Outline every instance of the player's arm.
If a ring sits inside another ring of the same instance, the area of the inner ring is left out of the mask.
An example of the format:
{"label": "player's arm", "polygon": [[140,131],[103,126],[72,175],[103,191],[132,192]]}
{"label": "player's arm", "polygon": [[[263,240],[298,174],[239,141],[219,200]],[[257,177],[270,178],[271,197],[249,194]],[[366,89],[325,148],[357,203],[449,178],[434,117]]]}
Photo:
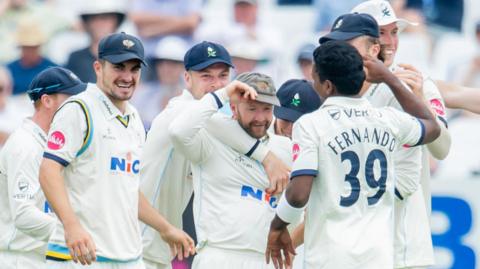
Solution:
{"label": "player's arm", "polygon": [[388,85],[394,95],[402,107],[403,110],[413,116],[419,119],[424,129],[424,134],[418,144],[426,144],[435,140],[440,134],[440,127],[428,107],[424,104],[422,100],[418,100],[412,92],[408,90],[396,76],[386,68],[384,64],[378,60],[371,57],[366,57],[364,60],[364,64],[368,71],[368,76],[367,80],[373,83],[380,83],[382,82]]}
{"label": "player's arm", "polygon": [[221,113],[215,113],[207,123],[206,128],[210,134],[225,144],[242,153],[249,157],[261,162],[264,167],[270,182],[270,186],[266,191],[274,194],[281,193],[285,188],[289,181],[290,171],[289,167],[274,154],[268,147],[263,144],[259,140],[252,137],[241,127],[237,120],[235,120]]}
{"label": "player's arm", "polygon": [[480,112],[480,89],[476,88],[465,87],[458,85],[439,80],[436,80],[435,82],[442,96],[445,101],[446,107],[454,109],[463,109],[479,114]]}
{"label": "player's arm", "polygon": [[68,103],[57,111],[50,128],[49,141],[60,140],[63,135],[63,144],[58,143],[54,146],[48,145],[44,154],[44,157],[40,166],[39,181],[46,198],[57,216],[63,225],[65,233],[65,240],[71,256],[74,262],[79,262],[84,265],[89,264],[96,260],[96,248],[92,238],[87,231],[83,228],[70,203],[63,174],[64,168],[68,166],[82,146],[87,129],[87,125],[85,117],[79,105],[74,103]]}
{"label": "player's arm", "polygon": [[169,129],[169,134],[174,146],[178,149],[192,162],[197,163],[205,159],[212,151],[211,145],[204,139],[205,133],[205,127],[208,120],[231,98],[256,98],[256,93],[254,89],[243,83],[238,81],[233,81],[226,87],[206,95],[201,99],[197,101],[193,101],[190,107],[180,115],[179,115],[175,121],[170,124]]}
{"label": "player's arm", "polygon": [[34,162],[37,156],[33,156],[34,152],[24,152],[29,149],[25,149],[20,156],[11,156],[9,167],[9,173],[7,176],[10,207],[16,228],[37,240],[47,242],[54,230],[55,226],[55,219],[41,211],[36,205],[40,190],[34,186],[38,186],[38,162]]}
{"label": "player's arm", "polygon": [[183,260],[183,258],[186,258],[195,253],[195,248],[193,239],[184,232],[170,224],[158,211],[153,208],[142,193],[143,192],[139,191],[139,207],[138,211],[139,215],[139,219],[146,224],[150,226],[159,232],[163,240],[169,244],[171,251],[173,256],[177,256],[179,260]]}
{"label": "player's arm", "polygon": [[[294,125],[292,136],[294,144],[298,146],[299,150],[298,155],[294,157],[293,171],[291,175],[292,179],[288,185],[286,190],[282,196],[276,209],[276,214],[271,223],[268,239],[266,253],[266,260],[268,264],[271,258],[275,268],[280,268],[291,266],[290,254],[295,254],[291,239],[286,226],[291,223],[298,223],[306,207],[311,191],[314,178],[318,173],[318,146],[311,131],[309,131],[309,127],[312,123],[309,117],[305,117],[298,120]],[[285,259],[282,258],[282,254]]]}

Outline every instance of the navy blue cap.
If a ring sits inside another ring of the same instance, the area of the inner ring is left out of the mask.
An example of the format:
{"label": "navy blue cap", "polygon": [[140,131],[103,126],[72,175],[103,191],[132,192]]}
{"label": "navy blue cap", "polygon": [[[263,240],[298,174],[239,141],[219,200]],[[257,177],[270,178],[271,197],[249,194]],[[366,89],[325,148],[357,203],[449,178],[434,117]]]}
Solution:
{"label": "navy blue cap", "polygon": [[297,57],[297,61],[304,60],[314,61],[313,60],[313,53],[316,47],[316,45],[309,43],[305,44],[299,49],[299,51]]}
{"label": "navy blue cap", "polygon": [[287,121],[294,122],[303,115],[307,113],[310,113],[318,109],[322,103],[320,97],[314,89],[312,84],[306,80],[292,79],[281,85],[277,92],[277,96],[280,101],[281,106],[274,106],[274,114],[276,118],[279,118]]}
{"label": "navy blue cap", "polygon": [[98,58],[103,59],[114,64],[118,64],[126,61],[134,59],[138,60],[145,66],[147,66],[144,56],[144,49],[143,45],[139,39],[131,35],[129,35],[124,32],[120,33],[116,33],[109,35],[105,37],[99,42],[98,51]]}
{"label": "navy blue cap", "polygon": [[375,19],[371,15],[362,13],[351,13],[342,15],[336,19],[331,30],[331,32],[324,36],[319,39],[319,43],[322,44],[330,40],[339,40],[346,41],[364,35],[379,38],[379,27]]}
{"label": "navy blue cap", "polygon": [[232,63],[230,54],[228,52],[222,45],[206,41],[204,41],[195,45],[187,51],[184,57],[184,63],[186,71],[190,70],[199,71],[204,69],[211,65],[218,63],[222,63],[226,64],[231,67],[234,67]]}
{"label": "navy blue cap", "polygon": [[36,101],[41,98],[42,95],[49,94],[47,95],[59,93],[71,95],[77,94],[85,90],[88,84],[82,82],[74,73],[67,69],[60,67],[50,67],[37,74],[31,82],[27,91],[28,95],[32,101]]}

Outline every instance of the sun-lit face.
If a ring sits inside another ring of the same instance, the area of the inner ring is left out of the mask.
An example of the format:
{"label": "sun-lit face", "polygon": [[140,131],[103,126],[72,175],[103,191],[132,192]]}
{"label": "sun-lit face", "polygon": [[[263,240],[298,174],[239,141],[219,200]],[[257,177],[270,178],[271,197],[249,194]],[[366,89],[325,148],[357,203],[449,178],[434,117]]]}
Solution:
{"label": "sun-lit face", "polygon": [[94,66],[97,77],[97,84],[99,87],[115,105],[128,100],[131,98],[139,82],[141,73],[141,63],[137,60],[130,60],[118,64],[114,64],[107,61],[100,62],[96,60]]}
{"label": "sun-lit face", "polygon": [[280,135],[285,136],[291,139],[293,123],[289,121],[284,120],[279,118],[276,118],[275,123],[275,128],[276,134]]}
{"label": "sun-lit face", "polygon": [[398,37],[398,27],[396,22],[381,26],[380,27],[380,42],[382,46],[383,55],[385,60],[384,62],[386,66],[390,66],[393,64],[394,60],[398,47],[399,42]]}
{"label": "sun-lit face", "polygon": [[258,139],[265,136],[273,118],[273,105],[256,101],[250,100],[241,99],[237,104],[230,104],[233,113],[233,117],[237,120],[244,130],[251,136]]}
{"label": "sun-lit face", "polygon": [[204,95],[208,93],[224,87],[229,83],[230,79],[230,67],[223,63],[218,63],[210,66],[202,70],[198,71],[194,71],[192,70],[185,72],[185,80],[187,88],[191,92],[195,99],[201,99]]}

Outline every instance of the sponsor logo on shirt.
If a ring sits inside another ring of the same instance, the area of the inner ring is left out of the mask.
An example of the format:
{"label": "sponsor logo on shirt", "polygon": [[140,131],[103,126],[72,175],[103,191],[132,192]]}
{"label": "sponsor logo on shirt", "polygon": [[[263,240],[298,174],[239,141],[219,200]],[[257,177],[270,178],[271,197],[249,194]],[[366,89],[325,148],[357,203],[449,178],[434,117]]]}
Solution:
{"label": "sponsor logo on shirt", "polygon": [[121,172],[137,174],[139,173],[139,167],[140,161],[132,158],[132,154],[128,153],[126,157],[127,158],[115,157],[111,157],[111,163],[110,170],[116,172]]}
{"label": "sponsor logo on shirt", "polygon": [[248,160],[247,162],[247,158],[241,155],[240,155],[236,157],[235,160],[236,163],[241,165],[247,168],[253,168],[252,162],[251,164]]}
{"label": "sponsor logo on shirt", "polygon": [[292,150],[293,156],[293,161],[295,161],[298,157],[300,151],[300,147],[299,144],[295,143],[294,142]]}
{"label": "sponsor logo on shirt", "polygon": [[241,197],[253,198],[254,199],[260,201],[264,201],[269,204],[270,207],[275,208],[277,207],[278,198],[274,196],[272,196],[263,190],[259,189],[256,188],[251,186],[243,185],[241,189]]}
{"label": "sponsor logo on shirt", "polygon": [[50,136],[47,143],[48,148],[53,150],[57,150],[62,149],[65,143],[65,137],[62,132],[58,131],[54,131]]}
{"label": "sponsor logo on shirt", "polygon": [[438,116],[445,116],[445,109],[442,103],[439,99],[433,99],[429,101],[431,102],[430,103],[432,108]]}

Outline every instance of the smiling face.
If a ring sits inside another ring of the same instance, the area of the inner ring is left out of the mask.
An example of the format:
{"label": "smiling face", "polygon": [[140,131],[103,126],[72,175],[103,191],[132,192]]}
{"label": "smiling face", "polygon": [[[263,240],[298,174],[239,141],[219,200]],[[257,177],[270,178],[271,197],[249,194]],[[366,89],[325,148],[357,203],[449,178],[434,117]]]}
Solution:
{"label": "smiling face", "polygon": [[380,42],[382,46],[383,50],[383,56],[385,60],[385,65],[390,67],[393,63],[398,47],[399,42],[398,35],[398,27],[396,22],[381,26],[380,27]]}
{"label": "smiling face", "polygon": [[130,60],[118,64],[114,64],[107,61],[97,61],[94,63],[94,67],[97,77],[97,85],[117,107],[123,102],[129,100],[132,96],[137,86],[140,79],[141,69],[141,63],[137,60]]}
{"label": "smiling face", "polygon": [[223,63],[217,63],[197,72],[192,70],[185,72],[185,80],[187,88],[196,99],[200,99],[206,94],[226,86],[230,80],[230,67]]}
{"label": "smiling face", "polygon": [[256,101],[251,100],[241,99],[242,100],[235,104],[233,103],[230,104],[233,116],[239,123],[244,130],[251,136],[258,139],[266,135],[266,133],[271,123],[273,116],[273,105]]}

